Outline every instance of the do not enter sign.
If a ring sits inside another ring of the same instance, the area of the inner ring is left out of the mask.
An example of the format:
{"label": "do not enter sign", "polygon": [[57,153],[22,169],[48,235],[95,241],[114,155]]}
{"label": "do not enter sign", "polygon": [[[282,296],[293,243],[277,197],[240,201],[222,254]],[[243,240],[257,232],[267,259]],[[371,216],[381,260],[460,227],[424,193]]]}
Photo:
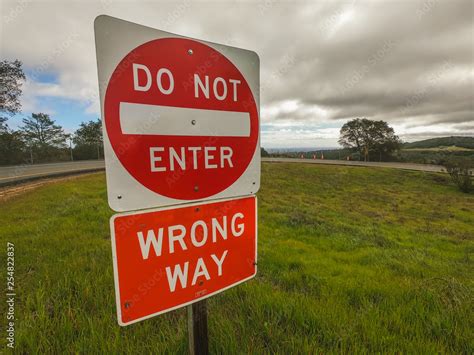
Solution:
{"label": "do not enter sign", "polygon": [[258,89],[259,85],[259,60],[255,53],[248,51],[180,37],[108,17],[102,16],[96,20],[96,42],[103,114],[109,206],[118,211],[175,204],[187,201],[247,195],[257,192],[260,182],[259,113]]}
{"label": "do not enter sign", "polygon": [[[119,64],[113,74],[106,92],[104,117],[108,136],[115,154],[128,172],[141,184],[150,190],[167,197],[185,200],[201,199],[217,194],[233,184],[243,173],[252,159],[257,145],[259,127],[257,107],[252,93],[245,79],[236,67],[222,54],[205,44],[184,38],[164,38],[150,41],[132,50]],[[121,71],[121,63],[132,63],[126,72]],[[128,145],[130,149],[120,150],[122,144]],[[199,68],[209,63],[204,69]]]}

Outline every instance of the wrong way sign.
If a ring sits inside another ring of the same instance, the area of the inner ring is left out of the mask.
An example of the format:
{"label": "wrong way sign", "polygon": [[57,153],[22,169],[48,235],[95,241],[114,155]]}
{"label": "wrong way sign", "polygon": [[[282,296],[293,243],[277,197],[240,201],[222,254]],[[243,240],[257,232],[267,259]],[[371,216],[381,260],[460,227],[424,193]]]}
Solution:
{"label": "wrong way sign", "polygon": [[173,208],[164,208],[146,211],[118,214],[111,218],[112,243],[118,322],[123,326],[173,310],[209,297],[254,277],[257,270],[257,220],[256,197],[248,196],[241,198],[211,202],[188,204]]}
{"label": "wrong way sign", "polygon": [[183,37],[106,16],[99,16],[95,22],[96,44],[100,94],[104,132],[104,142],[109,205],[116,211],[121,211],[169,205],[198,200],[205,200],[252,194],[258,191],[260,184],[259,101],[259,58],[254,52]]}

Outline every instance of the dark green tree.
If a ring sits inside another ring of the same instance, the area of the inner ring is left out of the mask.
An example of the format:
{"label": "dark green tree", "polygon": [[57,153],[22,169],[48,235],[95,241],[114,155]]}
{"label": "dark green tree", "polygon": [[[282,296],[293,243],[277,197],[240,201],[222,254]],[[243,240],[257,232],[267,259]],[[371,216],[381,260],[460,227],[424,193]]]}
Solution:
{"label": "dark green tree", "polygon": [[102,124],[101,120],[97,119],[96,121],[92,121],[86,122],[81,123],[79,128],[75,131],[73,140],[75,147],[74,149],[76,154],[75,155],[77,159],[99,159],[103,157],[103,147]]}
{"label": "dark green tree", "polygon": [[50,118],[48,114],[40,113],[32,113],[30,117],[23,119],[23,126],[20,128],[27,143],[31,145],[48,146],[58,148],[64,148],[66,145],[66,136],[62,127],[55,124],[55,121]]}
{"label": "dark green tree", "polygon": [[370,161],[370,153],[378,153],[380,161],[383,157],[387,157],[393,152],[399,149],[400,144],[400,140],[392,128],[384,121],[377,121],[364,118],[356,118],[345,123],[341,128],[339,142],[344,148],[348,148],[356,151],[360,153],[360,158],[364,157],[364,161]]}
{"label": "dark green tree", "polygon": [[7,165],[18,164],[23,162],[25,146],[21,134],[9,129],[7,123],[8,117],[20,112],[21,108],[21,103],[19,99],[22,93],[21,87],[25,78],[21,62],[17,60],[12,62],[4,60],[0,62],[0,165]]}
{"label": "dark green tree", "polygon": [[41,113],[32,113],[30,117],[23,119],[23,125],[20,129],[30,157],[31,163],[36,162],[43,162],[63,160],[68,160],[68,153],[66,141],[66,135],[62,127],[56,124],[47,114]]}
{"label": "dark green tree", "polygon": [[474,190],[473,184],[474,164],[473,160],[458,158],[459,159],[452,158],[444,163],[444,165],[452,180],[458,187],[462,192],[468,193]]}
{"label": "dark green tree", "polygon": [[8,131],[8,127],[6,123],[8,116],[10,116],[20,112],[21,108],[21,103],[19,99],[22,93],[21,87],[25,77],[22,67],[22,63],[17,60],[11,62],[5,60],[0,62],[0,133],[4,133]]}
{"label": "dark green tree", "polygon": [[269,157],[270,155],[262,146],[261,149],[261,157]]}
{"label": "dark green tree", "polygon": [[11,131],[9,130],[3,133],[0,133],[0,165],[12,165],[24,163],[26,161],[26,147],[22,137],[21,133],[17,131]]}

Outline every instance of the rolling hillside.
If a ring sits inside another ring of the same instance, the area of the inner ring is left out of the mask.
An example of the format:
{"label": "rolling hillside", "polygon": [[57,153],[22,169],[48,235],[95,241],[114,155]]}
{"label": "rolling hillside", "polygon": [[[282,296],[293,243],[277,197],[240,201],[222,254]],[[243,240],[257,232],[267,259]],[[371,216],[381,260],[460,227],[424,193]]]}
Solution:
{"label": "rolling hillside", "polygon": [[403,144],[403,149],[441,149],[449,147],[463,148],[468,149],[474,149],[474,137],[452,136],[450,137],[445,137],[435,138],[424,140],[408,143]]}
{"label": "rolling hillside", "polygon": [[402,147],[397,156],[397,160],[404,162],[422,163],[431,164],[442,165],[447,161],[454,159],[461,159],[468,160],[474,163],[474,137],[450,136],[452,137],[445,137],[435,138],[403,144]]}

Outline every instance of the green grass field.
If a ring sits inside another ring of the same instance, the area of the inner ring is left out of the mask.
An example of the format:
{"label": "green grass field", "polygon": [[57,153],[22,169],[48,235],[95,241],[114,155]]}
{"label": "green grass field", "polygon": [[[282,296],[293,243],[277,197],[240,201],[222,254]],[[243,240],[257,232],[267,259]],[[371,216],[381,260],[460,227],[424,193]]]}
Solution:
{"label": "green grass field", "polygon": [[[447,175],[383,169],[287,164],[262,164],[262,187],[259,193],[259,272],[254,280],[209,299],[209,318],[210,348],[212,353],[456,353],[473,353],[474,196],[461,193],[450,183]],[[119,327],[116,321],[111,253],[108,220],[113,213],[107,206],[104,174],[95,174],[64,182],[48,185],[0,204],[0,237],[3,248],[1,259],[4,266],[7,240],[15,244],[16,282],[16,349],[18,353],[185,353],[187,349],[186,312],[182,309],[124,328]],[[5,318],[2,317],[1,350],[5,349]],[[6,303],[1,301],[0,312],[5,313]]]}

